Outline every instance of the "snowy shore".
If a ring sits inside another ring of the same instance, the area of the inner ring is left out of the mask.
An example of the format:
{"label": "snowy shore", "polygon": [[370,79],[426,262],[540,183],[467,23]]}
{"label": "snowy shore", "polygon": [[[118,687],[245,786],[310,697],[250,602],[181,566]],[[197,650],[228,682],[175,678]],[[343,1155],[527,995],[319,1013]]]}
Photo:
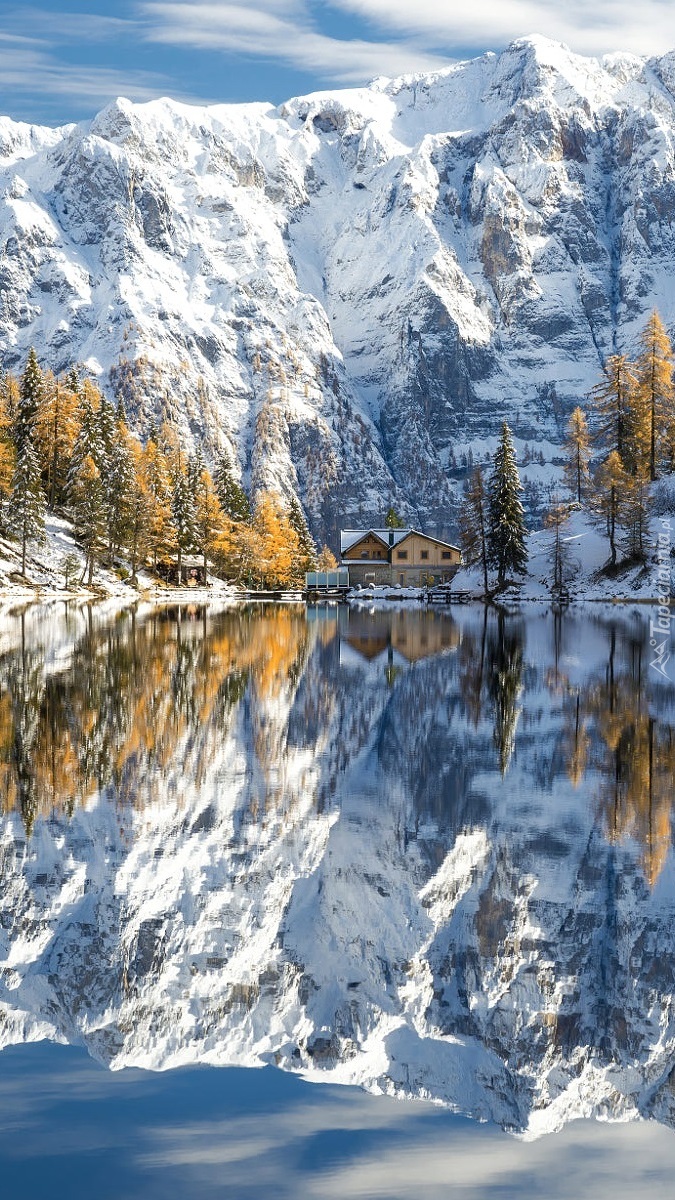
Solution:
{"label": "snowy shore", "polygon": [[[73,538],[69,523],[61,518],[49,516],[45,541],[41,547],[29,547],[25,579],[20,575],[20,548],[17,543],[0,538],[0,599],[29,602],[36,599],[114,600],[129,605],[140,599],[161,603],[237,602],[242,596],[237,588],[214,576],[207,587],[180,588],[166,585],[150,574],[139,572],[137,587],[110,569],[97,567],[91,589],[78,583],[84,566],[82,551]],[[563,535],[563,579],[570,602],[627,602],[657,603],[674,594],[672,575],[672,551],[675,547],[675,516],[656,517],[653,522],[653,547],[645,564],[618,565],[613,574],[606,573],[607,542],[582,512],[573,512]],[[532,532],[528,539],[529,560],[527,574],[495,598],[504,601],[543,601],[552,599],[552,534],[549,529]],[[363,606],[399,604],[420,605],[425,589],[382,586],[351,593],[350,603]],[[471,601],[485,598],[481,571],[478,567],[462,568],[453,579],[451,591],[464,594]],[[66,556],[74,556],[81,566],[75,568],[66,590],[64,567]]]}

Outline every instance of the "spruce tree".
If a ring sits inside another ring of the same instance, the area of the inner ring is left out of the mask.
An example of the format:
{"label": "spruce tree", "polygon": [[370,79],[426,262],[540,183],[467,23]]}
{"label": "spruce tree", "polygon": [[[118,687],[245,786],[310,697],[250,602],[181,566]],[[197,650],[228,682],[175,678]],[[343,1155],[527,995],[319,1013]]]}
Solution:
{"label": "spruce tree", "polygon": [[224,450],[221,455],[214,474],[214,483],[223,512],[234,521],[248,522],[251,518],[251,509],[250,502],[241,484],[235,479],[231,457],[228,451]]}
{"label": "spruce tree", "polygon": [[81,388],[80,384],[79,375],[77,370],[74,366],[69,372],[66,381],[66,385],[71,392],[79,397]]}
{"label": "spruce tree", "polygon": [[124,422],[116,422],[116,434],[108,457],[107,468],[103,478],[108,546],[108,558],[111,563],[117,552],[128,540],[131,524],[131,509],[135,483],[135,465],[131,451],[129,435]]}
{"label": "spruce tree", "polygon": [[633,366],[625,355],[616,354],[609,357],[604,364],[602,380],[593,388],[591,393],[598,416],[597,436],[600,443],[608,452],[617,451],[627,469],[633,469],[636,455],[636,390],[637,382]]}
{"label": "spruce tree", "polygon": [[66,486],[67,507],[77,536],[84,546],[86,556],[85,567],[89,585],[93,582],[93,573],[104,543],[106,530],[106,494],[101,469],[105,456],[102,448],[98,414],[92,407],[91,395],[85,387],[81,400],[79,411],[80,426],[68,471]]}
{"label": "spruce tree", "polygon": [[497,570],[497,586],[499,590],[504,588],[508,572],[525,575],[528,556],[526,541],[527,532],[520,495],[522,488],[518,473],[514,448],[508,423],[504,420],[500,441],[494,456],[492,473],[488,485],[487,552],[488,563]]}
{"label": "spruce tree", "polygon": [[645,561],[650,530],[649,521],[649,501],[648,484],[644,476],[629,477],[622,501],[621,519],[625,531],[624,544],[628,556],[641,562]]}
{"label": "spruce tree", "polygon": [[298,548],[295,566],[295,573],[303,580],[306,572],[314,570],[316,565],[316,546],[309,530],[303,511],[296,497],[291,498],[288,513],[288,520],[296,535]]}
{"label": "spruce tree", "polygon": [[11,508],[13,532],[21,542],[21,574],[25,577],[27,547],[28,543],[43,540],[45,528],[45,498],[42,490],[39,458],[29,437],[24,443],[18,450],[11,491]]}
{"label": "spruce tree", "polygon": [[28,438],[32,439],[37,415],[43,399],[44,389],[44,379],[34,350],[31,346],[28,354],[26,366],[21,379],[19,398],[15,421],[14,441],[19,452]]}
{"label": "spruce tree", "polygon": [[194,550],[198,544],[197,518],[194,494],[189,481],[185,472],[178,466],[173,482],[171,501],[171,512],[177,547],[177,557],[178,581],[181,582],[183,554]]}
{"label": "spruce tree", "polygon": [[100,405],[98,410],[97,419],[101,448],[102,460],[98,465],[104,469],[109,462],[117,436],[117,424],[115,416],[115,410],[111,402],[104,395],[100,400]]}

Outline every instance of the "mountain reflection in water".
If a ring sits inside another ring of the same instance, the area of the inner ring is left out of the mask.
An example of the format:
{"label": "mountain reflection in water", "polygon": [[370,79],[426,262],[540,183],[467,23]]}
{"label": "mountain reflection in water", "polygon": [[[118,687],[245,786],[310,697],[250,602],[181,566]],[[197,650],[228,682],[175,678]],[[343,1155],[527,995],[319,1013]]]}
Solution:
{"label": "mountain reflection in water", "polygon": [[94,1056],[115,1067],[272,1063],[319,1079],[443,1101],[469,1114],[537,1135],[576,1116],[651,1117],[675,1125],[675,977],[672,830],[675,706],[674,688],[649,669],[648,617],[618,610],[605,618],[535,612],[527,617],[467,608],[445,612],[250,607],[221,612],[197,608],[119,613],[31,608],[5,617],[0,634],[1,954],[0,1041],[3,1046],[43,1037],[86,1044]]}

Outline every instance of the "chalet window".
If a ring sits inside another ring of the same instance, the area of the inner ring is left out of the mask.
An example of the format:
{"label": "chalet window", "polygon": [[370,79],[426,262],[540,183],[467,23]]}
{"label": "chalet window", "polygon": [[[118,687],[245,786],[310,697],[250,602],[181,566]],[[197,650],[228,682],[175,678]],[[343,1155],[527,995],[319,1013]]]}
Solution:
{"label": "chalet window", "polygon": [[408,556],[408,552],[406,551],[397,551],[397,559],[400,560],[407,560]]}
{"label": "chalet window", "polygon": [[421,550],[421,560],[423,561],[428,560],[429,556],[429,552],[425,550]]}
{"label": "chalet window", "polygon": [[441,556],[443,560],[451,560],[453,554],[449,551],[442,551]]}
{"label": "chalet window", "polygon": [[368,559],[369,557],[369,551],[365,550],[363,550],[362,554],[362,558],[364,559]]}

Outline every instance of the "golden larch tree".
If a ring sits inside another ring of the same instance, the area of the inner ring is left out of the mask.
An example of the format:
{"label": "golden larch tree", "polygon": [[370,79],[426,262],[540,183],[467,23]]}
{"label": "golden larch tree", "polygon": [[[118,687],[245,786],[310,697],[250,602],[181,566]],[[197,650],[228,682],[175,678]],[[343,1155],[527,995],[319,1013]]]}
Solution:
{"label": "golden larch tree", "polygon": [[571,415],[567,428],[567,436],[564,447],[565,457],[564,468],[564,475],[568,488],[579,504],[587,492],[590,482],[589,464],[590,460],[590,437],[586,417],[582,409],[578,405]]}
{"label": "golden larch tree", "polygon": [[658,313],[654,309],[640,338],[640,351],[635,366],[637,383],[635,391],[635,402],[637,422],[637,453],[638,469],[652,480],[657,478],[658,462],[667,428],[672,423],[675,398],[673,382],[673,351],[670,339]]}

